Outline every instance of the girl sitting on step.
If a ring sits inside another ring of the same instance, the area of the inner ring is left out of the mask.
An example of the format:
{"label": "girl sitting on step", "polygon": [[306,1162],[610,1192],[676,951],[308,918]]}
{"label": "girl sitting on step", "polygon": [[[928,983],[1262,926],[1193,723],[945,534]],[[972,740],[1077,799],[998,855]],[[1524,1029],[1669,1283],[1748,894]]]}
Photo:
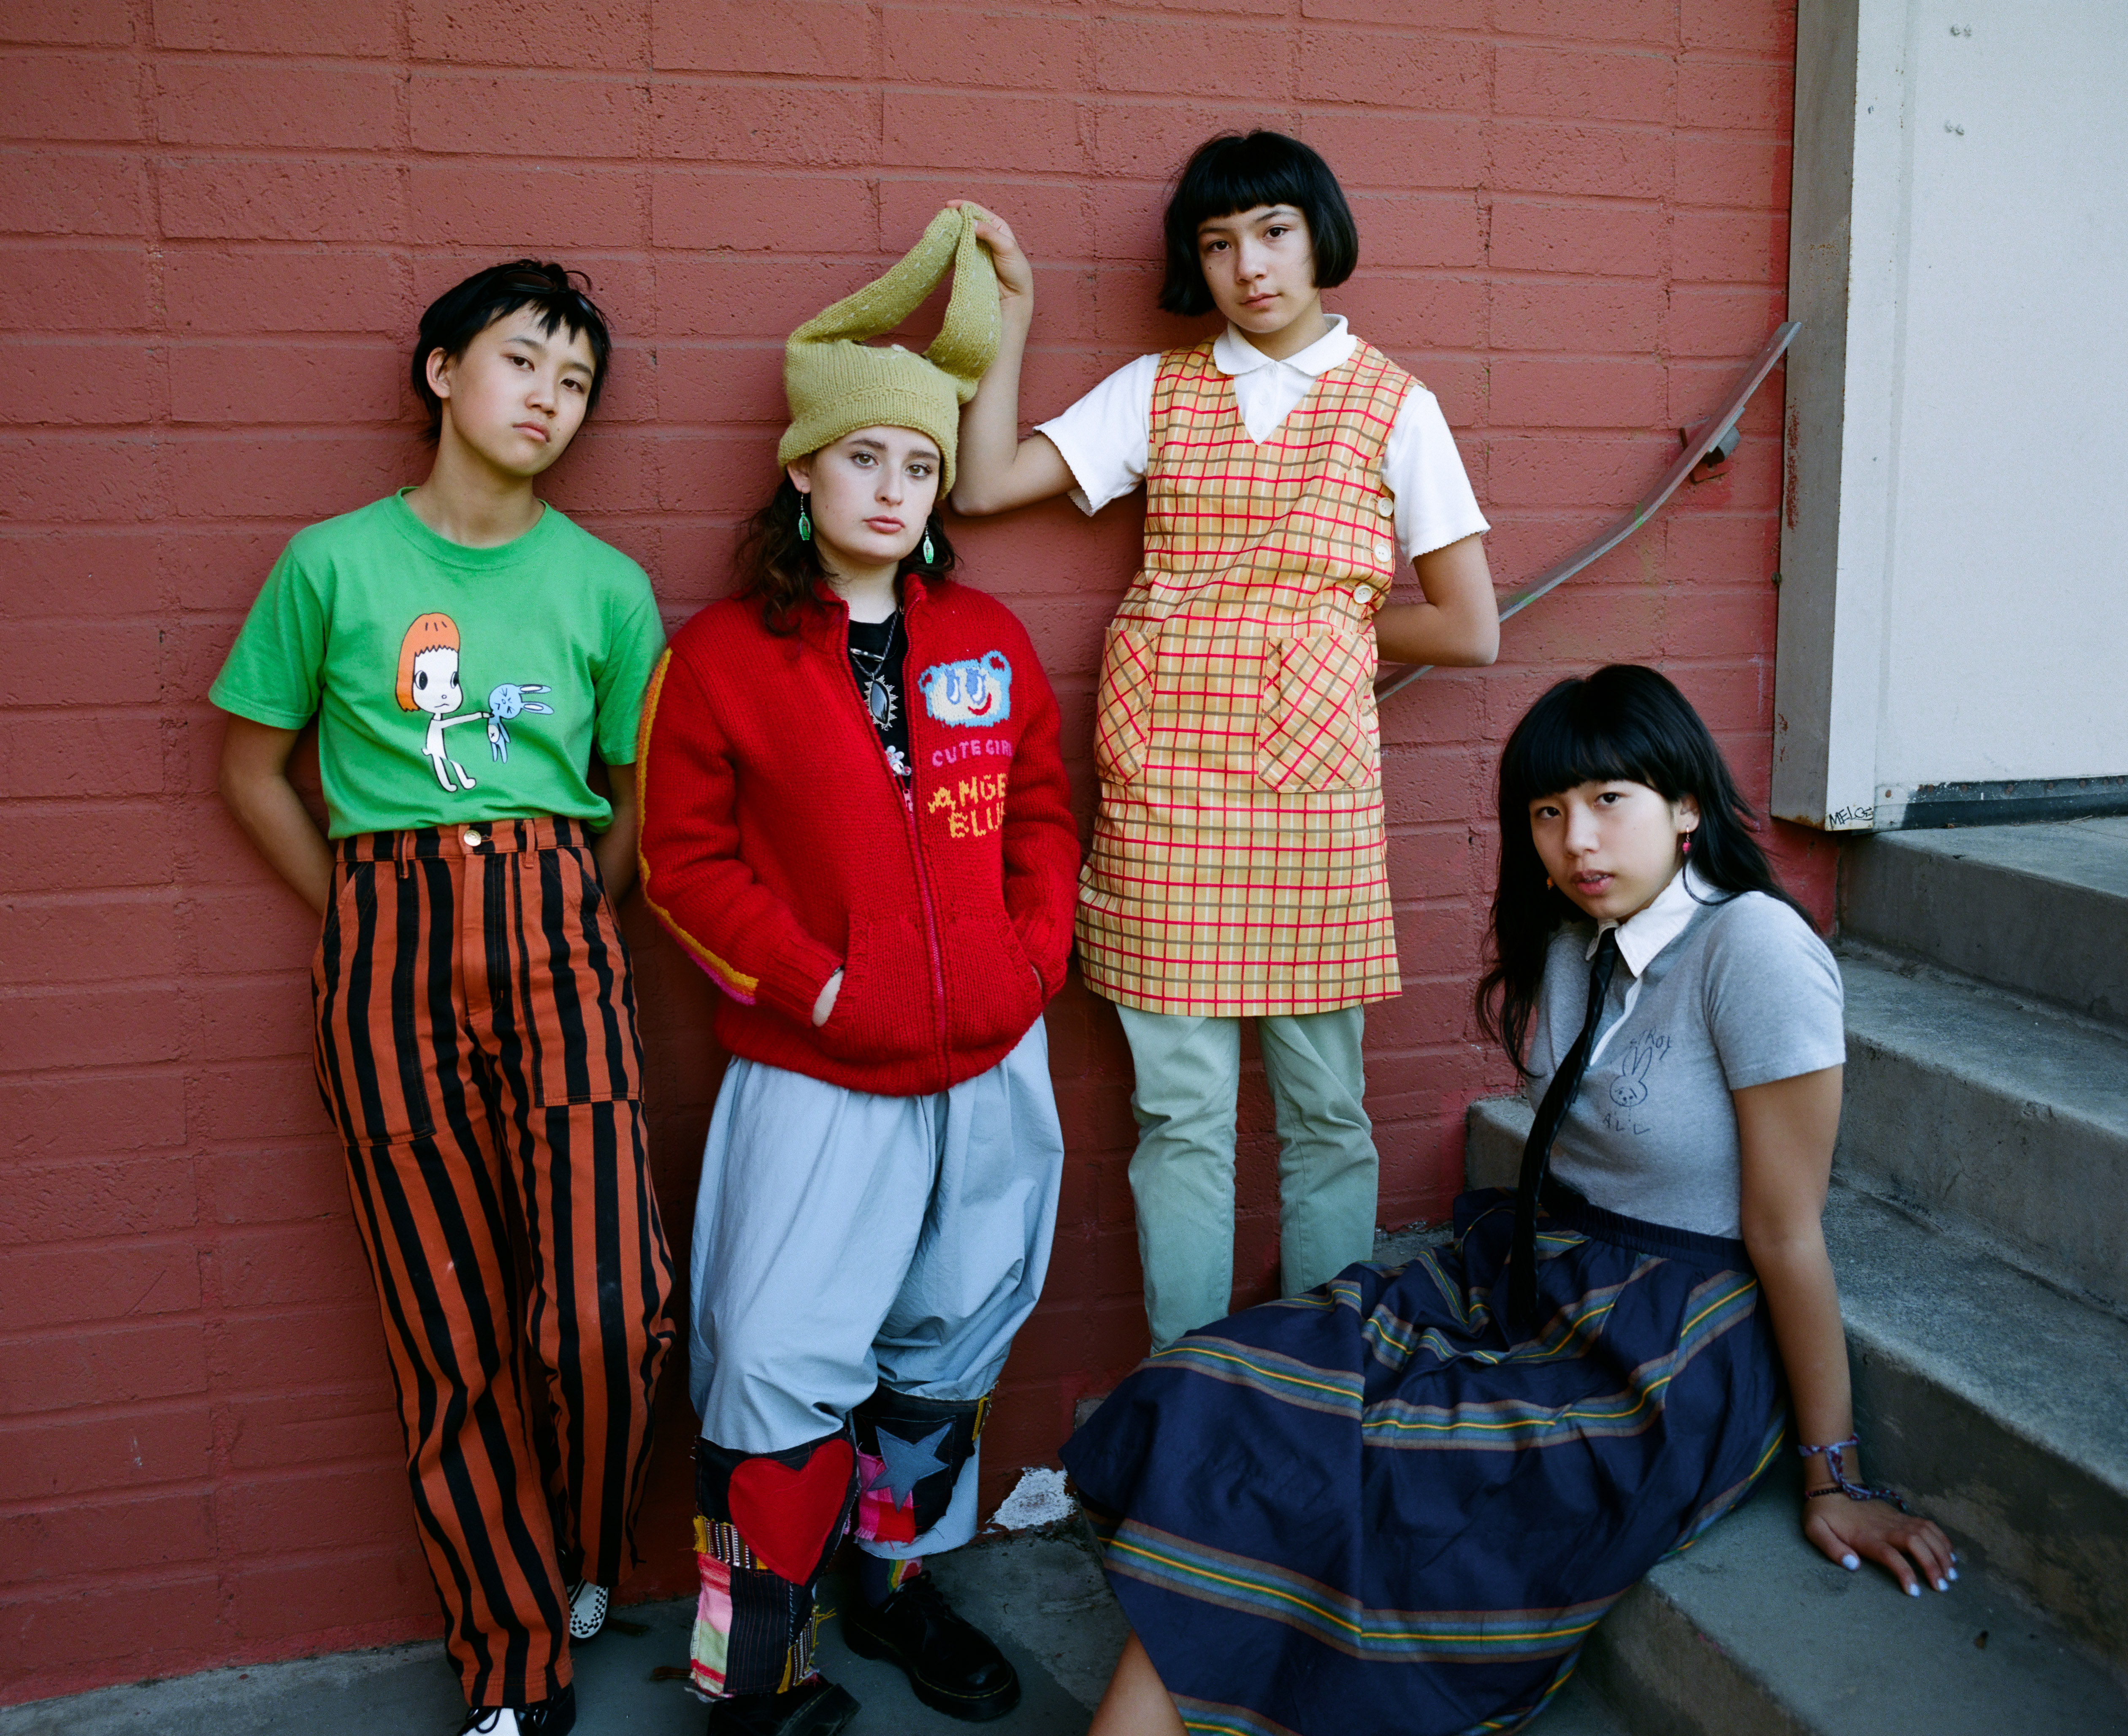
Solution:
{"label": "girl sitting on step", "polygon": [[1878,1561],[1913,1596],[1957,1577],[1945,1534],[1860,1477],[1839,1305],[1820,1225],[1841,1106],[1844,1035],[1838,968],[1746,830],[1750,816],[1703,723],[1670,682],[1649,668],[1617,664],[1552,687],[1515,728],[1499,768],[1500,863],[1480,1017],[1522,1073],[1537,1112],[1516,1191],[1475,1190],[1456,1201],[1454,1239],[1397,1270],[1354,1264],[1326,1287],[1198,1329],[1140,1365],[1064,1449],[1064,1459],[1103,1533],[1108,1573],[1133,1629],[1092,1736],[1189,1730],[1265,1736],[1432,1736],[1518,1727],[1566,1681],[1586,1634],[1636,1581],[1741,1501],[1777,1458],[1791,1422],[1807,1466],[1801,1522],[1811,1543],[1850,1570]]}

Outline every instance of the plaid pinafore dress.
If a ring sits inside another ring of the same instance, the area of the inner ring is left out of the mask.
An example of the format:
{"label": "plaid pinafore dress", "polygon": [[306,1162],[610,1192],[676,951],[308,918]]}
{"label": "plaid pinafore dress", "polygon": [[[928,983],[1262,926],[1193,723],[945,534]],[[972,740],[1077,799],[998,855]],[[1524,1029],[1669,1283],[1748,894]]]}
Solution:
{"label": "plaid pinafore dress", "polygon": [[1161,356],[1153,390],[1149,430],[1144,564],[1108,629],[1098,699],[1095,759],[1102,795],[1082,878],[1076,933],[1085,982],[1104,997],[1146,1011],[1230,1016],[1318,1013],[1393,996],[1399,986],[1387,873],[1371,620],[1398,571],[1393,498],[1381,481],[1381,455],[1412,378],[1366,344],[1323,376],[1265,443],[1252,440],[1209,342]]}

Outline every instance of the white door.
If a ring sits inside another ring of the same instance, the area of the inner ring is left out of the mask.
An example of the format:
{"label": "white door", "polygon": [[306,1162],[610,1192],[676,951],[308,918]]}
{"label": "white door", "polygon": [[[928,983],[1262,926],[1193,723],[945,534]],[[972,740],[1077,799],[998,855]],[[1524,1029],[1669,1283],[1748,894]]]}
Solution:
{"label": "white door", "polygon": [[1806,323],[1791,354],[1788,378],[1789,490],[1783,545],[1773,806],[1781,816],[1839,830],[2128,809],[2128,718],[2120,668],[2128,651],[2128,2],[2109,0],[1803,0],[1800,12],[1790,313]]}

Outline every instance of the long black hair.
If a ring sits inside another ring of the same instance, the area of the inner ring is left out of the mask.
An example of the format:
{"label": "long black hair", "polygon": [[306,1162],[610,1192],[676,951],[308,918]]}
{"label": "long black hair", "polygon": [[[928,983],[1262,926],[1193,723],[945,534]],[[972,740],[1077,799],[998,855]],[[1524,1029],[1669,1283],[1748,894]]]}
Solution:
{"label": "long black hair", "polygon": [[[758,602],[763,625],[772,634],[783,636],[794,631],[805,609],[819,606],[814,586],[826,577],[815,541],[799,536],[798,524],[802,496],[786,473],[768,502],[740,527],[736,546],[737,596]],[[917,573],[930,584],[950,573],[957,564],[957,554],[947,536],[940,515],[935,509],[926,521],[933,559],[924,560],[922,542],[901,563],[902,572]]]}
{"label": "long black hair", "polygon": [[1550,940],[1562,925],[1584,915],[1563,892],[1551,887],[1534,842],[1527,811],[1532,801],[1589,782],[1628,781],[1651,787],[1669,801],[1694,797],[1701,816],[1690,851],[1696,877],[1726,895],[1765,892],[1810,919],[1778,882],[1754,832],[1758,825],[1703,721],[1675,686],[1660,673],[1640,665],[1613,664],[1555,685],[1522,717],[1503,751],[1499,775],[1499,863],[1491,918],[1489,960],[1475,996],[1480,1026],[1524,1073],[1527,1038]]}

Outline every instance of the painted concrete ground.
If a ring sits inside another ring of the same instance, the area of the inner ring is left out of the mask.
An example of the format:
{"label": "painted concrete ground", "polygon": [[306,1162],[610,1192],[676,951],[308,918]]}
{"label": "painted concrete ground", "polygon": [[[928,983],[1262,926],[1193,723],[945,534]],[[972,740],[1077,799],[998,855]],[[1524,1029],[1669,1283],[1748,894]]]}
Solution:
{"label": "painted concrete ground", "polygon": [[[238,1671],[226,1670],[0,1710],[0,1736],[249,1736],[302,1730],[306,1736],[449,1735],[463,1716],[463,1703],[439,1645],[425,1643]],[[1091,1556],[1077,1537],[1064,1533],[995,1540],[939,1559],[940,1579],[961,1609],[995,1637],[1022,1677],[1023,1705],[995,1728],[1011,1736],[1081,1736],[1122,1644],[1125,1629]],[[612,1627],[578,1657],[578,1736],[691,1736],[703,1728],[705,1710],[680,1682],[655,1679],[661,1667],[685,1667],[691,1604],[677,1600],[629,1606],[616,1612],[620,1620],[642,1627],[635,1634]],[[823,1628],[822,1667],[864,1706],[848,1736],[929,1736],[967,1728],[919,1705],[894,1666],[856,1658],[831,1621]]]}

